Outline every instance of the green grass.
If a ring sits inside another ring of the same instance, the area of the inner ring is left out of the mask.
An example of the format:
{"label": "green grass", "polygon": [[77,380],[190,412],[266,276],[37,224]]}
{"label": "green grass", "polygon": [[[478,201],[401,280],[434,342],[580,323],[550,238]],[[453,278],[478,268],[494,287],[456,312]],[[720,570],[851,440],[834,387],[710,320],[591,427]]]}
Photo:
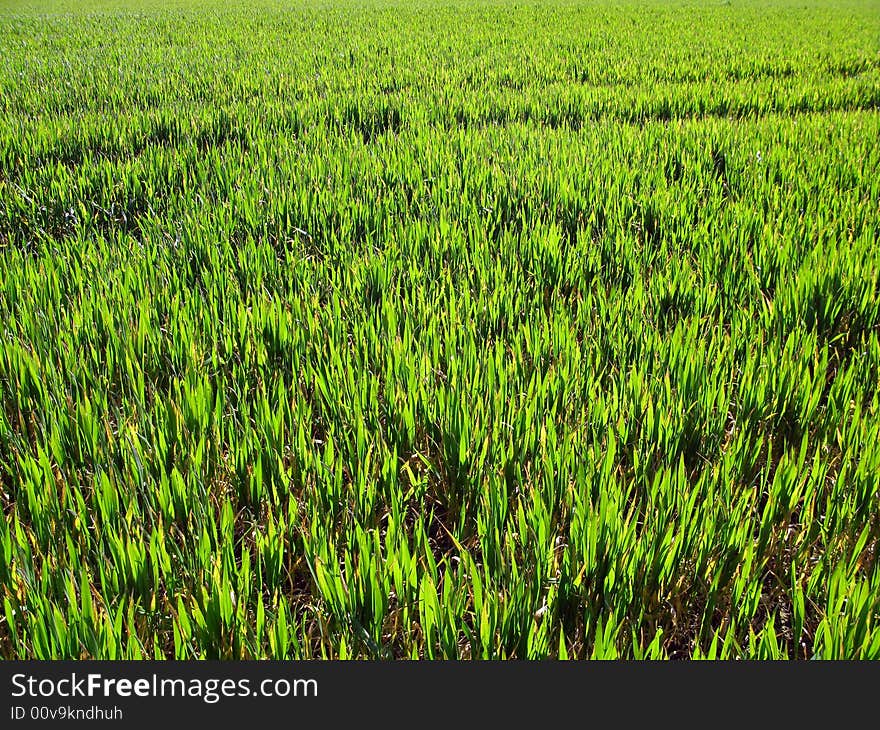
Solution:
{"label": "green grass", "polygon": [[0,657],[880,658],[880,5],[877,0],[681,2],[516,1],[136,2],[0,2],[0,598]]}

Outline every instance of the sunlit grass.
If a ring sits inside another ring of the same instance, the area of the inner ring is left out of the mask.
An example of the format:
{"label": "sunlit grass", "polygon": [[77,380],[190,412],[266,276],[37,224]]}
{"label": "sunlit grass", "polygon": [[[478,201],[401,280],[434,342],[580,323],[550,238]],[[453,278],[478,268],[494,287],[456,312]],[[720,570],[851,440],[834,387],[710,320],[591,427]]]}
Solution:
{"label": "sunlit grass", "polygon": [[586,2],[325,3],[42,2],[0,4],[0,244],[0,656],[17,657],[880,658],[880,52],[877,2],[598,3]]}

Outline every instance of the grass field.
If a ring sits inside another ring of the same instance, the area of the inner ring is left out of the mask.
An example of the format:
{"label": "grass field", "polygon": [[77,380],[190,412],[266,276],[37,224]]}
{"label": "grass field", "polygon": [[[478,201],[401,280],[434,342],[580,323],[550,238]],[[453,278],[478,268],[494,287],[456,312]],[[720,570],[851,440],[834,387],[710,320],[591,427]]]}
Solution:
{"label": "grass field", "polygon": [[462,0],[79,2],[0,2],[0,657],[880,658],[880,4],[879,0],[574,1]]}

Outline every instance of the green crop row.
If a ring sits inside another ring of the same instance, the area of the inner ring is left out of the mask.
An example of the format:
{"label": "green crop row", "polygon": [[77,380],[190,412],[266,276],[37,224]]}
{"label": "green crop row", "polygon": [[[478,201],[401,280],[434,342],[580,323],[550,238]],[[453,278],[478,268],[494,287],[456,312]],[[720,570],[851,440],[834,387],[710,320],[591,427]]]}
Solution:
{"label": "green crop row", "polygon": [[583,0],[319,4],[37,0],[0,6],[0,654],[7,658],[590,658],[880,658],[880,17],[876,0],[608,4]]}

